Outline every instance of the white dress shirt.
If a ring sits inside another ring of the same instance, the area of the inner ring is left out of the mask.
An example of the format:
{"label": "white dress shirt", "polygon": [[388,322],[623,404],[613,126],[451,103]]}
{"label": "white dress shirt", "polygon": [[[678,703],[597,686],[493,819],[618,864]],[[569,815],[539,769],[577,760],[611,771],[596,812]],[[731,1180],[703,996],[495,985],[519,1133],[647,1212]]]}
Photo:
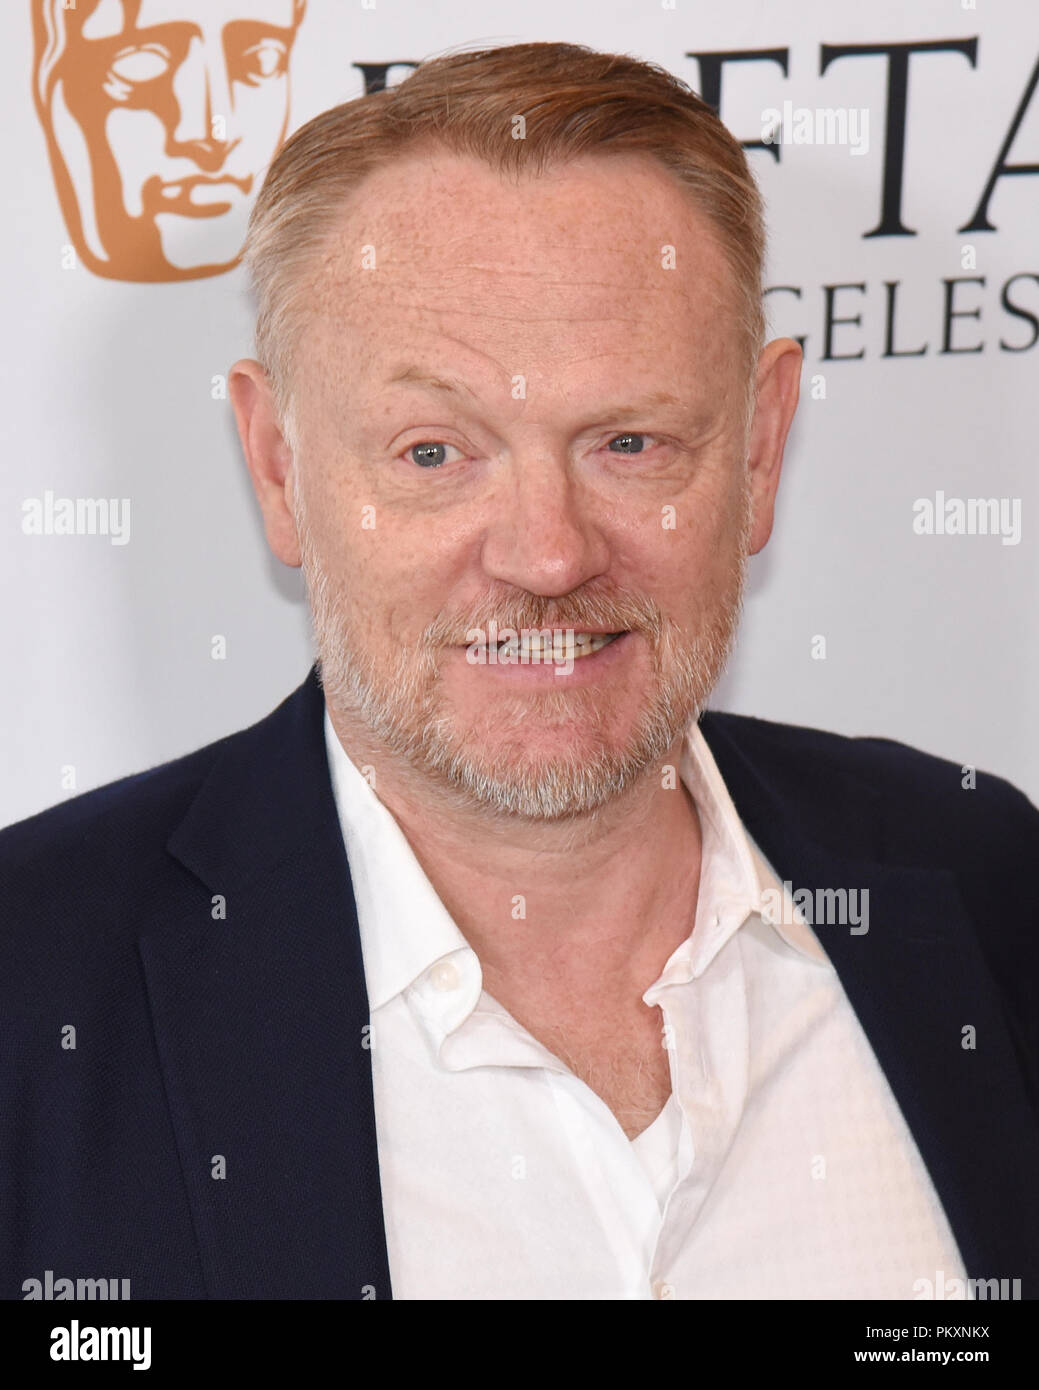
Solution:
{"label": "white dress shirt", "polygon": [[955,1240],[909,1129],[822,946],[786,896],[786,922],[768,922],[766,891],[783,887],[743,827],[699,727],[690,725],[679,773],[699,812],[703,861],[694,927],[642,998],[659,1006],[670,1038],[671,1097],[651,1126],[630,1142],[605,1102],[483,990],[480,962],[430,884],[396,821],[342,749],[326,712],[325,734],[333,785],[353,881],[369,1002],[376,1128],[392,1293],[396,1299],[910,1299],[915,1280],[966,1277]]}

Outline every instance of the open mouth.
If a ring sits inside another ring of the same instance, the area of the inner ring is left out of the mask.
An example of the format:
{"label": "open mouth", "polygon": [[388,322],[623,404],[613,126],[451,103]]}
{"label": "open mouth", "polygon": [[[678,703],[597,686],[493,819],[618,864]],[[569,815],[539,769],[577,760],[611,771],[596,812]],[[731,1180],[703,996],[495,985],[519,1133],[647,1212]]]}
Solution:
{"label": "open mouth", "polygon": [[571,629],[547,629],[531,631],[512,630],[508,636],[496,642],[492,641],[474,645],[475,652],[499,664],[544,664],[569,663],[594,655],[624,635],[624,632],[600,633],[582,632]]}

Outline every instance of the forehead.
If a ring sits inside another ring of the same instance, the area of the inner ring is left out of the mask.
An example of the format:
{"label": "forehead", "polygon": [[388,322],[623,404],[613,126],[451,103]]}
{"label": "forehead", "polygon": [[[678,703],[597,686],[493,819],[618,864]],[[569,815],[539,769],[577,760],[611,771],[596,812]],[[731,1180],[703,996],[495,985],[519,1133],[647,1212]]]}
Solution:
{"label": "forehead", "polygon": [[318,341],[364,354],[370,363],[405,345],[401,338],[451,338],[497,359],[538,359],[547,368],[577,355],[621,359],[625,352],[655,353],[659,360],[693,351],[717,355],[720,342],[729,350],[736,335],[736,299],[732,275],[716,231],[685,190],[653,159],[634,155],[586,156],[537,176],[503,177],[483,162],[435,150],[394,160],[364,180],[338,221],[312,287]]}
{"label": "forehead", "polygon": [[94,9],[84,22],[81,36],[87,39],[113,38],[128,30],[138,30],[174,23],[187,23],[199,29],[218,27],[235,20],[247,20],[285,28],[293,27],[294,0],[138,0],[99,0]]}

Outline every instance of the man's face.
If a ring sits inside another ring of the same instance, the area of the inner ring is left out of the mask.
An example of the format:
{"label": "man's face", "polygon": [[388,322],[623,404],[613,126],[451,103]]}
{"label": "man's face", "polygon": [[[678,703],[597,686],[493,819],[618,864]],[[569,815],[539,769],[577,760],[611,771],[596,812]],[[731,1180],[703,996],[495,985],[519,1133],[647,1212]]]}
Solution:
{"label": "man's face", "polygon": [[[735,625],[753,521],[744,414],[746,366],[739,357],[734,281],[708,224],[662,170],[639,157],[586,158],[539,178],[510,184],[479,162],[439,153],[401,158],[372,176],[346,213],[315,292],[293,369],[297,450],[290,484],[326,692],[334,718],[389,747],[421,773],[495,811],[545,819],[594,809],[660,761],[704,702],[721,669]],[[474,663],[469,641],[493,621],[501,628],[560,628],[620,635],[561,674],[553,663]]]}
{"label": "man's face", "polygon": [[284,138],[288,109],[288,59],[295,33],[294,0],[96,0],[66,14],[67,42],[41,110],[67,223],[84,261],[99,274],[130,280],[178,280],[224,271],[238,260],[255,183]]}

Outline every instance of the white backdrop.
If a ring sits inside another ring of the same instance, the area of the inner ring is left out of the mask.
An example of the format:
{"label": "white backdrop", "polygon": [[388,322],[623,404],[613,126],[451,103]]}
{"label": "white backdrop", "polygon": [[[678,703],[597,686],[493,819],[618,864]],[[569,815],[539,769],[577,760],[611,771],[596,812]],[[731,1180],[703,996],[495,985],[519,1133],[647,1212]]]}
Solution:
{"label": "white backdrop", "polygon": [[[760,147],[748,154],[767,201],[771,232],[770,305],[774,331],[806,339],[802,402],[789,445],[774,536],[753,569],[739,649],[713,705],[850,734],[881,734],[1010,778],[1039,801],[1039,747],[1032,731],[1039,681],[1035,523],[1039,498],[1039,92],[1027,93],[1039,69],[1039,10],[1033,1],[789,0],[674,1],[530,0],[439,4],[309,0],[291,56],[291,130],[325,108],[362,93],[361,65],[417,59],[454,47],[550,38],[652,58],[703,90],[696,53],[769,49],[785,57],[725,63],[720,114],[741,141],[760,139],[763,111],[792,103],[779,160]],[[141,284],[96,273],[76,254],[34,100],[30,0],[4,5],[0,65],[8,183],[0,239],[6,348],[2,504],[6,677],[0,689],[6,772],[0,818],[5,824],[85,789],[173,757],[261,717],[302,679],[312,658],[300,576],[270,558],[219,377],[253,348],[243,271]],[[1002,502],[1006,534],[917,534],[913,504],[937,496]],[[50,534],[58,499],[129,499],[129,535]],[[795,142],[798,109],[868,111],[868,149]],[[961,45],[911,55],[905,104],[899,99],[897,62],[882,54],[837,56],[824,68],[824,46],[919,44],[930,40]],[[1026,167],[998,178],[985,208],[992,230],[969,227],[1017,112],[1022,118],[1003,162]],[[890,99],[905,122],[902,179],[884,137]],[[198,9],[198,0],[145,0],[141,14]],[[241,0],[231,8],[247,16],[287,8],[276,0]],[[880,223],[886,181],[888,221],[918,234],[865,236]],[[228,219],[212,218],[193,234],[226,243]],[[226,660],[212,659],[214,636],[226,638]]]}

